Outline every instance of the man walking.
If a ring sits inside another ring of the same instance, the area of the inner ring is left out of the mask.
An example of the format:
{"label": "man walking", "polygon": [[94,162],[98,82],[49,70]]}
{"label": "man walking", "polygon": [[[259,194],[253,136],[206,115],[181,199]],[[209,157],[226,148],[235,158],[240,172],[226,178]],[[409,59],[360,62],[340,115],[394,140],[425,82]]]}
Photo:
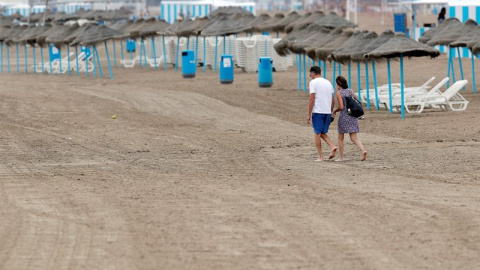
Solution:
{"label": "man walking", "polygon": [[315,135],[315,142],[319,156],[318,161],[322,161],[324,160],[322,152],[321,139],[322,139],[330,146],[331,150],[329,157],[330,160],[335,157],[337,149],[327,134],[331,120],[331,116],[334,106],[334,90],[332,84],[327,80],[321,77],[321,68],[317,66],[313,66],[310,70],[310,76],[312,79],[309,84],[310,93],[308,111],[308,118],[307,122],[308,124],[312,123]]}

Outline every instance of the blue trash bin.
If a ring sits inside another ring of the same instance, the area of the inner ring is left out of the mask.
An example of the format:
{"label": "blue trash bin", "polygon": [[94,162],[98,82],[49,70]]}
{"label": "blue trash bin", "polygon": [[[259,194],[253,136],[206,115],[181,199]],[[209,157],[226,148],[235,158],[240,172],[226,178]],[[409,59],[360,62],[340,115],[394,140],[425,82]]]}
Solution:
{"label": "blue trash bin", "polygon": [[273,80],[272,63],[273,63],[270,57],[260,57],[258,69],[258,82],[260,87],[269,87],[273,85]]}
{"label": "blue trash bin", "polygon": [[234,79],[233,60],[233,59],[232,55],[223,55],[221,56],[220,69],[220,82],[223,84],[229,84],[233,83]]}
{"label": "blue trash bin", "polygon": [[50,61],[53,61],[58,59],[59,61],[60,59],[60,50],[57,48],[52,44],[50,44],[49,47],[49,57]]}
{"label": "blue trash bin", "polygon": [[184,50],[186,51],[182,51],[182,74],[184,78],[191,78],[195,77],[196,73],[196,63],[195,59],[194,52],[193,50]]}
{"label": "blue trash bin", "polygon": [[126,51],[130,53],[136,51],[136,45],[134,40],[127,39],[126,42]]}

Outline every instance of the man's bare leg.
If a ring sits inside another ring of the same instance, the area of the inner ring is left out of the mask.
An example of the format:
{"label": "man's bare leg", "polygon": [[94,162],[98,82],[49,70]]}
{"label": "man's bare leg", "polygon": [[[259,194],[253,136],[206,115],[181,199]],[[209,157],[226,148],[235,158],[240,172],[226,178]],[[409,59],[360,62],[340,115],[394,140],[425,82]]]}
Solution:
{"label": "man's bare leg", "polygon": [[320,136],[330,147],[332,149],[330,155],[329,154],[329,159],[330,159],[334,158],[336,154],[337,148],[333,143],[327,134],[322,133]]}
{"label": "man's bare leg", "polygon": [[321,140],[321,135],[319,134],[314,134],[315,136],[315,142],[318,154],[319,154],[319,158],[315,161],[323,161],[324,159],[322,151]]}

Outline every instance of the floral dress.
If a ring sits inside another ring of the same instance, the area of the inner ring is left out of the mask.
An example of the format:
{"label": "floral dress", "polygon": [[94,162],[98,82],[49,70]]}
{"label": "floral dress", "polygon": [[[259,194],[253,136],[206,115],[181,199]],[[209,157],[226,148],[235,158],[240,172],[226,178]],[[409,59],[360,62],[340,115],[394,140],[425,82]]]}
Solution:
{"label": "floral dress", "polygon": [[357,133],[359,132],[359,128],[358,119],[355,117],[349,115],[347,111],[345,97],[351,96],[350,97],[354,98],[353,91],[350,89],[342,89],[340,90],[339,90],[341,95],[344,107],[342,111],[340,113],[338,123],[338,132],[341,133]]}

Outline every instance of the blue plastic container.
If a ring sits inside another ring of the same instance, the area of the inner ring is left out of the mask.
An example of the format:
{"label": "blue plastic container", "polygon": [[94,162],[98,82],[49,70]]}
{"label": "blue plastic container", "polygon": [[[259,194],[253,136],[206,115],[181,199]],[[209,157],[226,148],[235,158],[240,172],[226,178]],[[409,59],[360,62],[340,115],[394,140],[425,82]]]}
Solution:
{"label": "blue plastic container", "polygon": [[270,57],[261,57],[259,61],[258,72],[258,82],[260,87],[269,87],[273,85],[273,80],[272,63],[273,63]]}
{"label": "blue plastic container", "polygon": [[191,78],[195,77],[196,73],[196,64],[194,52],[193,50],[184,50],[186,51],[182,51],[182,76],[185,78]]}
{"label": "blue plastic container", "polygon": [[220,69],[220,82],[223,84],[229,84],[233,83],[234,80],[233,59],[232,55],[223,55],[221,56]]}
{"label": "blue plastic container", "polygon": [[407,33],[406,20],[406,14],[404,13],[395,13],[394,16],[394,28],[395,32]]}
{"label": "blue plastic container", "polygon": [[126,48],[127,52],[135,52],[136,50],[136,45],[134,40],[127,39],[126,42]]}
{"label": "blue plastic container", "polygon": [[60,50],[53,45],[49,45],[49,55],[50,61],[51,61],[55,60],[60,59]]}

